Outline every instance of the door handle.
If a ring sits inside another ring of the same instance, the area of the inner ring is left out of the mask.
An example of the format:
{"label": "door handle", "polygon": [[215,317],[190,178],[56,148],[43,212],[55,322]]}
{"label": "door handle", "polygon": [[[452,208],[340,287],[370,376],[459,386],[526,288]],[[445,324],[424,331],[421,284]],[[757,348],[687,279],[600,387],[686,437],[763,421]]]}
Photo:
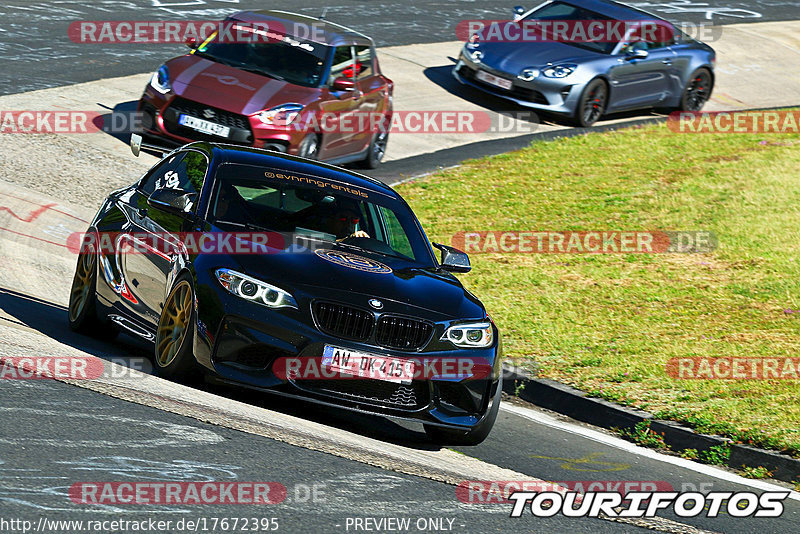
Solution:
{"label": "door handle", "polygon": [[672,61],[670,60],[662,60],[662,63],[668,66],[670,66],[672,65]]}

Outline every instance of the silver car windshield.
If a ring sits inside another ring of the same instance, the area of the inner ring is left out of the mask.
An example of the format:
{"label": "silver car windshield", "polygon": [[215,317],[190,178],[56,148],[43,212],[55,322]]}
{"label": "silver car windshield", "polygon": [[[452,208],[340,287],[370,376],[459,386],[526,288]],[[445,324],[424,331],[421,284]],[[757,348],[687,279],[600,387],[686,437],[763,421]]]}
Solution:
{"label": "silver car windshield", "polygon": [[[552,2],[531,13],[522,20],[529,21],[538,20],[545,21],[609,21],[616,20],[611,18],[577,6],[562,2]],[[569,45],[605,54],[611,54],[618,43],[614,42],[594,41],[582,41],[578,42],[572,41],[564,42]]]}

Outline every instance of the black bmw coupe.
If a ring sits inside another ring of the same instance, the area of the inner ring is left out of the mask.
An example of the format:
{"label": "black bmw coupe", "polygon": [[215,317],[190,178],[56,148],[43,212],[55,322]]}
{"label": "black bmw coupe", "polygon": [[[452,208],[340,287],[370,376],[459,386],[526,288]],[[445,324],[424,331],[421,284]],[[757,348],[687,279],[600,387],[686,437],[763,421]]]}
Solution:
{"label": "black bmw coupe", "polygon": [[[418,220],[404,200],[390,187],[374,179],[330,165],[258,149],[199,142],[169,152],[135,184],[109,194],[83,238],[69,303],[69,327],[82,332],[121,330],[153,343],[155,368],[164,377],[180,380],[204,370],[222,381],[318,403],[422,422],[429,436],[437,442],[477,444],[486,438],[497,416],[501,393],[501,345],[498,331],[482,304],[452,273],[470,270],[467,255],[446,245],[433,244],[442,254],[437,258]],[[137,155],[142,140],[135,135],[132,146]]]}

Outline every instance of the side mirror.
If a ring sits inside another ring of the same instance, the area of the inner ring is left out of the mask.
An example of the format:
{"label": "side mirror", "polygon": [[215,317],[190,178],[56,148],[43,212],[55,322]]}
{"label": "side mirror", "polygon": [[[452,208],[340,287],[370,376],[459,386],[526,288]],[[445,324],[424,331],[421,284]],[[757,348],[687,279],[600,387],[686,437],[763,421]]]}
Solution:
{"label": "side mirror", "polygon": [[191,37],[190,35],[184,42],[185,45],[189,48],[193,50],[195,50],[199,45],[199,43],[196,37]]}
{"label": "side mirror", "polygon": [[441,268],[447,271],[465,273],[471,270],[470,262],[467,254],[459,250],[449,246],[437,243],[432,243],[432,245],[441,251]]}
{"label": "side mirror", "polygon": [[351,79],[344,77],[339,77],[334,80],[331,86],[333,91],[353,91],[355,88],[355,82]]}
{"label": "side mirror", "polygon": [[637,49],[630,50],[626,53],[627,59],[644,59],[649,56],[649,52],[645,49],[639,48],[635,48]]}
{"label": "side mirror", "polygon": [[131,150],[134,156],[138,157],[140,153],[143,139],[141,135],[133,133],[135,134],[131,134],[130,142]]}
{"label": "side mirror", "polygon": [[520,20],[525,13],[526,11],[524,7],[520,6],[516,6],[513,8],[514,18],[515,21]]}
{"label": "side mirror", "polygon": [[187,210],[192,204],[197,195],[196,193],[188,193],[184,191],[169,189],[158,189],[152,193],[148,199],[148,205],[157,209],[170,213],[183,215],[187,214]]}
{"label": "side mirror", "polygon": [[137,157],[140,155],[142,148],[159,153],[163,156],[172,150],[171,149],[144,143],[142,135],[133,133],[131,134],[130,143],[131,152]]}

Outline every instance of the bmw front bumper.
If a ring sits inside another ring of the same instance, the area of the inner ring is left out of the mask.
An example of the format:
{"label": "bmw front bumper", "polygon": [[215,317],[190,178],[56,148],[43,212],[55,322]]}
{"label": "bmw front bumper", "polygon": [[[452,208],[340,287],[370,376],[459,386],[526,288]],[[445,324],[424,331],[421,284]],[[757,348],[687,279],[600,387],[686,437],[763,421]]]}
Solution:
{"label": "bmw front bumper", "polygon": [[[228,293],[207,275],[198,272],[198,287],[204,286],[203,292],[198,291],[198,309],[195,340],[195,355],[200,363],[209,369],[224,382],[346,409],[399,418],[466,431],[480,423],[491,407],[499,382],[502,348],[496,327],[494,346],[481,349],[463,349],[445,346],[450,342],[439,340],[448,325],[436,322],[430,341],[419,351],[398,351],[368,342],[357,342],[329,335],[317,328],[310,308],[316,296],[293,290],[300,309],[286,308],[272,309],[249,302]],[[400,359],[466,359],[488,363],[492,368],[491,375],[477,378],[453,379],[424,378],[406,383],[364,378],[348,379],[289,379],[274,368],[283,358],[316,359],[319,365],[325,345],[366,353]]]}

